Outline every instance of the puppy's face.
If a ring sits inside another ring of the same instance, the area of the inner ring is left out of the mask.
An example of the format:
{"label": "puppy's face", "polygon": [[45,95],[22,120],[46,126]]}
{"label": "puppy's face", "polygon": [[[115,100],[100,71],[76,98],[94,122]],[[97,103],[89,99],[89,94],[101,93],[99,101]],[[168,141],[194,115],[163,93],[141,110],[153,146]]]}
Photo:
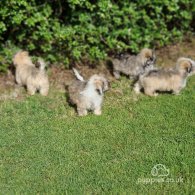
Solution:
{"label": "puppy's face", "polygon": [[106,78],[101,75],[93,75],[90,79],[89,83],[90,82],[93,83],[94,86],[97,92],[101,95],[106,91],[107,91],[109,87],[108,86],[108,82]]}
{"label": "puppy's face", "polygon": [[26,51],[21,51],[17,52],[13,58],[13,65],[14,63],[15,67],[18,67],[26,65],[31,65],[32,63],[30,56],[29,58],[29,53]]}
{"label": "puppy's face", "polygon": [[177,62],[176,68],[177,67],[181,73],[188,73],[186,74],[191,75],[195,73],[195,61],[194,61],[189,58],[179,58]]}
{"label": "puppy's face", "polygon": [[146,48],[142,49],[140,53],[142,62],[144,69],[152,69],[155,63],[156,59],[156,57],[154,51],[150,49]]}

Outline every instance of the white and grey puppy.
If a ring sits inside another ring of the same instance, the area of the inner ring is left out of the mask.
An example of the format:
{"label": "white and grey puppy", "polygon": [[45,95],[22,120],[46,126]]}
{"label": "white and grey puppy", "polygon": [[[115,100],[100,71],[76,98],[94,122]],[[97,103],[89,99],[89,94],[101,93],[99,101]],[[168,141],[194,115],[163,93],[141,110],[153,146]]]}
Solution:
{"label": "white and grey puppy", "polygon": [[194,61],[189,58],[185,58],[183,57],[178,59],[175,67],[174,68],[166,69],[165,68],[152,70],[145,74],[140,76],[139,80],[135,83],[134,90],[136,93],[140,93],[141,89],[143,89],[145,94],[151,96],[156,96],[159,94],[156,92],[173,92],[173,94],[178,95],[180,92],[186,85],[187,78],[195,73],[195,61]]}
{"label": "white and grey puppy", "polygon": [[15,66],[16,70],[15,75],[17,84],[21,85],[22,86],[26,86],[27,88],[27,90],[30,95],[34,95],[36,91],[39,91],[41,95],[45,96],[48,94],[49,88],[49,82],[48,77],[45,70],[45,62],[41,59],[38,60],[39,65],[40,63],[40,68],[36,68],[31,59],[27,51],[18,51],[13,58],[13,63]]}
{"label": "white and grey puppy", "polygon": [[152,69],[153,69],[156,58],[154,51],[150,49],[146,48],[143,48],[138,55],[132,55],[126,54],[121,56],[117,58],[112,59],[113,69],[113,74],[117,80],[118,79],[120,78],[120,73],[122,73],[128,76],[129,76],[130,79],[138,79],[139,75],[140,75]]}
{"label": "white and grey puppy", "polygon": [[86,116],[89,110],[93,111],[95,115],[101,115],[102,111],[102,105],[104,93],[108,88],[108,80],[101,75],[96,74],[90,77],[87,81],[79,74],[77,70],[73,68],[73,71],[77,79],[71,84],[70,84],[68,88],[69,96],[71,103],[77,106],[77,111],[79,116]]}

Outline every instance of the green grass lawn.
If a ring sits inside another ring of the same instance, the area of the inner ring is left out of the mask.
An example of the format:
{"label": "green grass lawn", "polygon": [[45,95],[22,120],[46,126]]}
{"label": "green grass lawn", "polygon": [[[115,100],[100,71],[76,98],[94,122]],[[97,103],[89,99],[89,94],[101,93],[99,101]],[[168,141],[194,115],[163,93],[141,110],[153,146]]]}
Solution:
{"label": "green grass lawn", "polygon": [[[69,106],[65,94],[52,88],[48,97],[42,97],[38,94],[32,97],[28,97],[22,100],[9,100],[0,102],[0,190],[1,194],[36,194],[40,193],[59,194],[63,193],[72,194],[103,194],[120,193],[127,194],[131,193],[150,194],[193,194],[194,190],[193,182],[194,172],[194,141],[195,119],[195,75],[188,80],[187,86],[179,96],[164,94],[155,98],[151,98],[143,95],[137,96],[131,91],[129,80],[123,77],[121,81],[115,81],[112,85],[112,89],[106,93],[102,116],[97,116],[90,114],[85,117],[77,117],[74,108]],[[166,180],[170,178],[172,182],[158,182],[154,180],[159,178],[152,175],[151,171],[154,166],[159,163],[165,165],[170,172],[169,176],[163,177]],[[154,183],[146,183],[147,179],[153,179]],[[179,182],[175,182],[179,178],[183,179]]]}

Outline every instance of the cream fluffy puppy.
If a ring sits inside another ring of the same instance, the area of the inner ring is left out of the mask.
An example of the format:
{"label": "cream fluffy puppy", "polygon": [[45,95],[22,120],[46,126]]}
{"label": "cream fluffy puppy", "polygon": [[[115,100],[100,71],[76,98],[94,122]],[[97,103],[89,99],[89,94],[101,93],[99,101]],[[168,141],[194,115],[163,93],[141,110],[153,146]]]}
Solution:
{"label": "cream fluffy puppy", "polygon": [[41,95],[46,96],[48,95],[49,87],[49,82],[48,77],[45,70],[45,64],[43,60],[41,59],[38,60],[39,65],[40,63],[40,68],[36,68],[31,59],[27,51],[18,51],[13,58],[13,63],[15,66],[16,70],[15,75],[17,84],[21,85],[22,86],[26,86],[27,88],[27,90],[30,95],[33,95],[37,92],[35,91],[39,91]]}
{"label": "cream fluffy puppy", "polygon": [[102,111],[101,111],[104,94],[105,91],[108,90],[108,82],[102,75],[98,75],[96,74],[90,77],[89,80],[85,81],[81,75],[80,75],[76,69],[73,69],[75,75],[77,79],[68,87],[69,96],[71,103],[77,106],[77,111],[79,116],[86,116],[89,110],[93,111],[95,115],[101,115]]}
{"label": "cream fluffy puppy", "polygon": [[183,88],[185,88],[187,79],[190,75],[194,74],[195,70],[195,61],[194,61],[189,58],[185,58],[183,57],[178,59],[175,67],[170,69],[156,69],[152,70],[145,74],[140,76],[139,80],[135,83],[134,90],[136,93],[140,93],[140,90],[143,89],[145,94],[151,96],[156,96],[159,94],[156,92],[173,92],[173,94],[178,95]]}

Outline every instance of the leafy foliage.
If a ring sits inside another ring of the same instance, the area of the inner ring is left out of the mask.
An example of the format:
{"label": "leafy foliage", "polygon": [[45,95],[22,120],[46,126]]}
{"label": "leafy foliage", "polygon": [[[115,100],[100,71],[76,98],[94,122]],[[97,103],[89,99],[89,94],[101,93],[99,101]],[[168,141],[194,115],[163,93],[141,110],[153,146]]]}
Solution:
{"label": "leafy foliage", "polygon": [[[109,54],[128,50],[132,52],[136,52],[143,47],[160,47],[177,39],[182,37],[185,32],[190,31],[194,28],[193,19],[195,16],[193,10],[195,10],[195,3],[190,0],[171,0],[157,1],[147,0],[131,1],[125,0],[121,1],[101,0],[69,0],[65,1],[59,0],[50,1],[42,0],[33,0],[29,1],[25,0],[9,0],[11,1],[1,0],[0,5],[0,35],[1,51],[0,58],[4,58],[8,53],[7,44],[12,48],[19,47],[43,56],[52,62],[60,61],[64,63],[68,66],[71,62],[86,59],[92,61],[105,58]],[[1,61],[0,70],[4,70],[10,62],[10,58]]]}

